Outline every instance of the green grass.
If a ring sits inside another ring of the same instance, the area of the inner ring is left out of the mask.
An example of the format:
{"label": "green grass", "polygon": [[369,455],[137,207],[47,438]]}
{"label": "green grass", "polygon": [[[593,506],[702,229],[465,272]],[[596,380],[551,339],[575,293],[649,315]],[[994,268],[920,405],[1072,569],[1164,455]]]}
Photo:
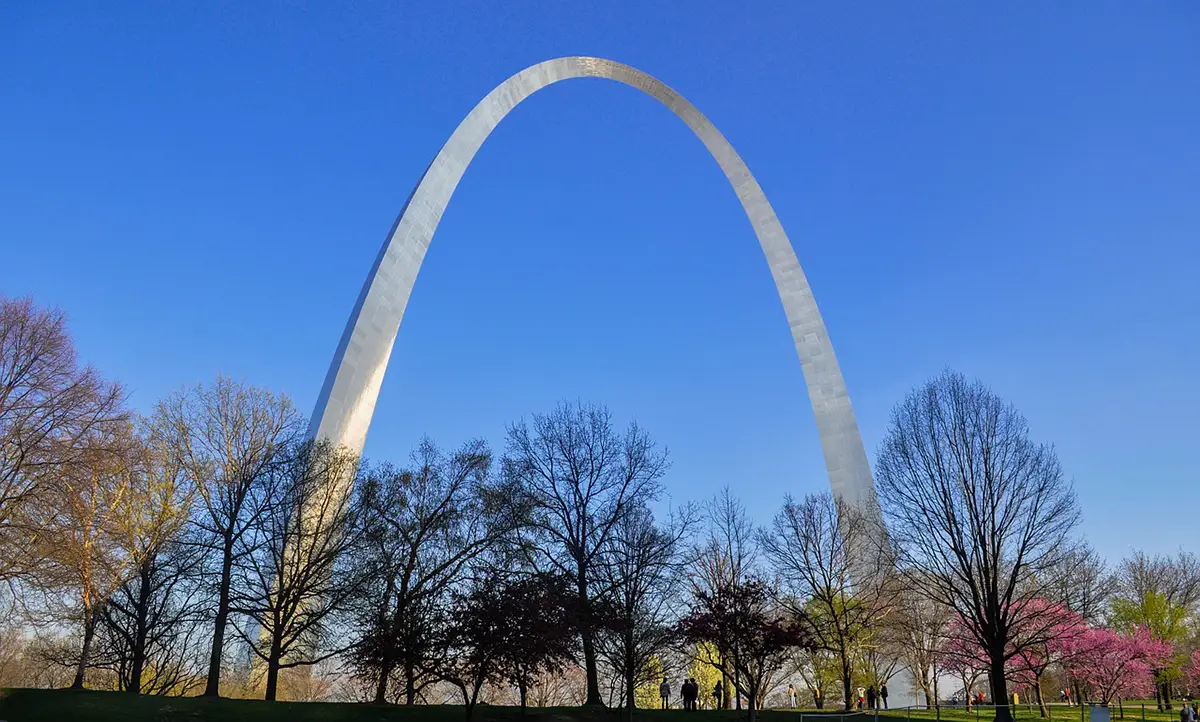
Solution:
{"label": "green grass", "polygon": [[[906,710],[893,710],[888,713],[889,722],[905,719],[918,720],[922,722],[939,719],[945,722],[989,722],[994,716],[993,708],[984,706],[968,712],[962,707],[942,707],[940,711],[920,709]],[[1145,703],[1143,718],[1143,702],[1124,702],[1124,721],[1129,722],[1141,722],[1142,718],[1148,722],[1178,722],[1178,704],[1175,711],[1159,712],[1152,701]],[[1090,722],[1090,715],[1086,707],[1049,704],[1049,722]],[[1043,721],[1037,706],[1021,702],[1014,711],[1016,720]],[[1111,721],[1121,722],[1120,709],[1115,703],[1110,709]]]}
{"label": "green grass", "polygon": [[[15,689],[0,691],[0,720],[7,722],[56,722],[74,720],[95,722],[238,722],[245,719],[254,722],[464,722],[465,716],[462,706],[383,707],[363,704],[278,702],[228,699],[137,697],[115,692]],[[518,708],[479,705],[474,719],[479,722],[619,722],[620,712],[601,709],[561,708],[531,709],[523,719]],[[725,711],[639,710],[634,719],[643,722],[732,722],[745,719],[745,712]],[[939,718],[944,722],[990,722],[993,712],[987,708],[967,713],[964,709],[945,707]],[[937,712],[923,710],[895,710],[879,713],[880,722],[928,721],[937,719]],[[1083,718],[1078,707],[1052,706],[1052,720],[1089,722],[1085,708]],[[799,722],[800,714],[795,710],[766,710],[759,714],[761,722]],[[1156,712],[1152,703],[1148,704],[1145,719],[1149,722],[1176,722],[1179,712]],[[1142,720],[1140,703],[1125,703],[1125,720],[1136,722]],[[1018,720],[1041,720],[1036,707],[1021,706],[1017,711]],[[806,721],[822,722],[815,710],[803,710]],[[850,722],[874,722],[872,715],[853,716]],[[826,713],[829,722],[839,722],[840,715]],[[1118,709],[1112,708],[1112,719],[1118,722]]]}

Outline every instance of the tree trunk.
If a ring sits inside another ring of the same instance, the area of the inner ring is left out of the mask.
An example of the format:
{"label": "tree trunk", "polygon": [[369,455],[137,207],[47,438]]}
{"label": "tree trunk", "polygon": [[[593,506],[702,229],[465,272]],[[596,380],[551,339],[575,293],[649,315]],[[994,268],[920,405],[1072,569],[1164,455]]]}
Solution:
{"label": "tree trunk", "polygon": [[856,698],[852,697],[852,672],[847,658],[843,655],[841,672],[842,679],[845,711],[849,711],[855,707],[856,703]]}
{"label": "tree trunk", "polygon": [[580,609],[580,632],[585,665],[587,691],[585,706],[603,706],[603,701],[599,688],[597,655],[594,644],[593,629],[590,600],[588,594],[588,587],[585,566],[580,562],[577,571],[577,586]]}
{"label": "tree trunk", "polygon": [[474,683],[472,693],[468,696],[465,686],[462,688],[465,704],[466,722],[472,722],[473,716],[478,703],[478,699],[480,691],[484,683],[484,679],[479,679]]}
{"label": "tree trunk", "polygon": [[374,699],[374,704],[387,704],[386,693],[390,675],[394,668],[390,660],[384,660],[381,664],[379,678],[377,682]]}
{"label": "tree trunk", "polygon": [[84,625],[84,634],[79,658],[74,679],[71,688],[76,689],[83,689],[85,673],[95,630],[96,618],[96,612],[85,608]]}
{"label": "tree trunk", "polygon": [[722,669],[722,689],[721,708],[726,710],[731,709],[732,703],[732,682],[730,676]]}
{"label": "tree trunk", "polygon": [[627,719],[632,721],[634,711],[636,707],[636,684],[637,668],[634,652],[633,630],[631,626],[625,629],[623,635],[623,679],[625,690],[624,706],[627,711]]}
{"label": "tree trunk", "polygon": [[273,659],[268,661],[268,667],[267,671],[265,695],[264,699],[268,701],[275,701],[277,694],[277,685],[279,668],[278,664],[278,660]]}
{"label": "tree trunk", "polygon": [[1008,696],[1005,675],[1004,655],[1002,650],[998,653],[993,651],[991,657],[989,680],[992,694],[992,701],[995,706],[995,722],[1012,722],[1013,718],[1010,700]]}
{"label": "tree trunk", "polygon": [[933,706],[935,709],[940,707],[940,697],[938,679],[938,670],[936,665],[933,665],[931,671],[932,675],[933,695]]}
{"label": "tree trunk", "polygon": [[758,685],[751,680],[750,687],[748,691],[748,718],[749,722],[757,722],[757,699]]}
{"label": "tree trunk", "polygon": [[1040,716],[1044,718],[1048,717],[1048,709],[1044,697],[1041,681],[1041,677],[1039,674],[1035,679],[1035,692],[1036,698],[1040,711]]}
{"label": "tree trunk", "polygon": [[148,562],[144,562],[141,567],[139,577],[139,586],[136,610],[135,629],[132,652],[131,669],[129,676],[129,684],[126,691],[135,695],[140,694],[142,677],[145,664],[146,652],[146,639],[148,635],[148,612],[151,578],[151,570]]}
{"label": "tree trunk", "polygon": [[584,656],[587,685],[587,694],[585,705],[602,705],[603,703],[599,688],[597,657],[592,634],[590,629],[582,629],[582,645]]}
{"label": "tree trunk", "polygon": [[526,714],[527,704],[528,683],[524,675],[520,675],[517,680],[517,684],[519,692],[521,715],[523,716]]}
{"label": "tree trunk", "polygon": [[417,688],[416,681],[417,677],[416,670],[413,664],[409,663],[405,663],[404,667],[405,671],[405,706],[411,707],[416,705],[417,699]]}
{"label": "tree trunk", "polygon": [[734,708],[740,711],[742,708],[742,698],[740,681],[740,669],[738,663],[738,655],[736,651],[733,653],[734,669],[733,682]]}
{"label": "tree trunk", "polygon": [[466,722],[472,722],[475,704],[475,700],[477,697],[477,687],[476,690],[476,697],[469,694],[465,685],[462,685],[461,690],[464,700],[464,706]]}
{"label": "tree trunk", "polygon": [[277,689],[279,669],[282,656],[282,652],[279,633],[272,633],[272,637],[267,662],[267,671],[265,695],[264,699],[268,701],[275,701],[277,696]]}
{"label": "tree trunk", "polygon": [[213,639],[210,654],[209,667],[204,696],[219,696],[219,690],[225,630],[229,614],[231,580],[232,574],[232,534],[226,537],[223,549],[222,568],[217,612],[214,621]]}
{"label": "tree trunk", "polygon": [[923,694],[926,700],[927,710],[933,707],[933,694],[931,689],[930,670],[929,666],[923,666],[915,676]]}

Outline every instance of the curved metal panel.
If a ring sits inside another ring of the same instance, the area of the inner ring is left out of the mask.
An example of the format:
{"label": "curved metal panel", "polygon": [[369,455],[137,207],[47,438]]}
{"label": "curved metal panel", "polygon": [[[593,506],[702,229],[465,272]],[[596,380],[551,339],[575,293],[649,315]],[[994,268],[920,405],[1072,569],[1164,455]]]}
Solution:
{"label": "curved metal panel", "polygon": [[470,161],[497,124],[519,103],[538,90],[562,80],[585,77],[607,78],[635,87],[666,105],[700,138],[733,187],[753,227],[773,275],[802,367],[834,494],[874,518],[880,518],[874,485],[848,392],[815,299],[791,245],[765,194],[729,142],[693,105],[664,83],[628,65],[594,57],[567,57],[542,62],[513,75],[482,99],[459,125],[419,181],[385,241],[359,295],[334,356],[310,423],[310,434],[361,453],[390,354],[423,258],[448,202]]}

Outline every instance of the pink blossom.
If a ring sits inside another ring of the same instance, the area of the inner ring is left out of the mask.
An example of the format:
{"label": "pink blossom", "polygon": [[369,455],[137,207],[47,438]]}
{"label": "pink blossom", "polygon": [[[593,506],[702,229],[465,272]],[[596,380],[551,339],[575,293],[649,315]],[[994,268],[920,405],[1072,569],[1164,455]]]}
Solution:
{"label": "pink blossom", "polygon": [[1090,684],[1103,703],[1107,703],[1115,699],[1153,695],[1153,669],[1164,665],[1173,653],[1172,645],[1153,638],[1147,629],[1139,627],[1131,634],[1120,634],[1110,629],[1098,628],[1089,629],[1077,638],[1070,653],[1068,667],[1073,675]]}
{"label": "pink blossom", "polygon": [[[1053,604],[1041,599],[1030,599],[1014,607],[1014,629],[1006,655],[1006,677],[1022,686],[1034,687],[1052,664],[1066,664],[1079,645],[1079,638],[1088,631],[1085,621],[1078,615],[1061,605]],[[981,646],[965,620],[960,618],[951,624],[938,663],[949,672],[965,677],[987,672],[990,666],[989,655]]]}
{"label": "pink blossom", "polygon": [[1200,650],[1196,650],[1188,663],[1184,668],[1185,679],[1189,687],[1193,689],[1200,688]]}

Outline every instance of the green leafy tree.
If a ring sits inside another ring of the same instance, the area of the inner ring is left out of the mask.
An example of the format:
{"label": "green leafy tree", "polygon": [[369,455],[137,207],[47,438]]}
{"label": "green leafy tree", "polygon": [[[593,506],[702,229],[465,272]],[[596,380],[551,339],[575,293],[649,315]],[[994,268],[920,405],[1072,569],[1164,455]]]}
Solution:
{"label": "green leafy tree", "polygon": [[[1176,649],[1188,639],[1190,632],[1188,625],[1188,610],[1181,605],[1171,602],[1167,595],[1156,591],[1145,591],[1136,598],[1118,598],[1112,602],[1111,625],[1129,634],[1141,627],[1148,629],[1153,639],[1169,644]],[[1173,695],[1173,685],[1182,678],[1185,659],[1176,653],[1165,657],[1165,663],[1153,669],[1159,708],[1170,709]]]}

